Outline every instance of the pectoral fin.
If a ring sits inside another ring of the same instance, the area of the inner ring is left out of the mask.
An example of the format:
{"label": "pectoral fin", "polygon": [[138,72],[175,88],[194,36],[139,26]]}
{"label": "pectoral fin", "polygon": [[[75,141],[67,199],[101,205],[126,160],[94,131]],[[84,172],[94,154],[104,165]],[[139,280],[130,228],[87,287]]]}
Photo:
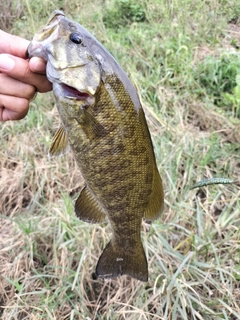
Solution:
{"label": "pectoral fin", "polygon": [[94,117],[87,111],[86,112],[86,120],[88,124],[90,124],[91,131],[97,136],[95,137],[102,137],[106,135],[107,133],[107,131],[105,127]]}
{"label": "pectoral fin", "polygon": [[106,129],[91,113],[84,109],[82,110],[81,110],[79,118],[76,118],[76,121],[80,124],[88,139],[91,140],[95,138],[100,138],[106,135],[107,134],[107,130]]}
{"label": "pectoral fin", "polygon": [[159,173],[156,168],[153,176],[152,193],[151,193],[148,205],[144,213],[144,216],[145,220],[154,220],[158,218],[162,212],[163,211],[164,203],[164,194],[163,190],[162,181]]}
{"label": "pectoral fin", "polygon": [[66,133],[62,125],[60,127],[57,131],[53,139],[49,152],[50,157],[55,157],[60,156],[64,154],[68,151],[68,141]]}
{"label": "pectoral fin", "polygon": [[106,220],[106,216],[96,199],[87,186],[85,186],[82,190],[75,204],[75,212],[77,217],[82,220],[87,222],[94,223],[100,223],[105,221]]}

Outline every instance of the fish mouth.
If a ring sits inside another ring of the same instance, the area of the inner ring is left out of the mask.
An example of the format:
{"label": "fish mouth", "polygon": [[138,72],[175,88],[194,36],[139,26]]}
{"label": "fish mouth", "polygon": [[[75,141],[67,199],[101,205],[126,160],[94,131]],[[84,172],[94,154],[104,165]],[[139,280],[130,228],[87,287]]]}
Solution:
{"label": "fish mouth", "polygon": [[48,60],[48,54],[47,54],[45,46],[50,43],[59,38],[59,21],[65,16],[64,13],[58,10],[55,10],[50,18],[50,19],[47,24],[39,33],[35,34],[34,38],[33,39],[30,43],[27,49],[26,56],[26,58],[31,58],[35,56],[42,58],[46,61]]}
{"label": "fish mouth", "polygon": [[91,95],[86,92],[82,92],[77,89],[76,88],[63,83],[62,82],[61,86],[63,90],[64,94],[64,97],[69,99],[76,100],[85,100],[90,97],[90,96]]}

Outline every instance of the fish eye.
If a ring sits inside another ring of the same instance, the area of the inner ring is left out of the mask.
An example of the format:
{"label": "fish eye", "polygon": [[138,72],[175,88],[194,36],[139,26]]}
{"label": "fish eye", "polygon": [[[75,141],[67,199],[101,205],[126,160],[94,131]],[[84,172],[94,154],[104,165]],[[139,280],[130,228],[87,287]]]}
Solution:
{"label": "fish eye", "polygon": [[74,32],[70,34],[70,39],[73,43],[77,44],[81,44],[82,42],[81,35],[79,33],[75,32]]}

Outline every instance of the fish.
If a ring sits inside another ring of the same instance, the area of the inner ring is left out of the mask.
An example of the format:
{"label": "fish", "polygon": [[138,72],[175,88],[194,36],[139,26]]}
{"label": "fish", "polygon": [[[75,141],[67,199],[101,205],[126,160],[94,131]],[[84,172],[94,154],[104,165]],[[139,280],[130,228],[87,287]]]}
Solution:
{"label": "fish", "polygon": [[42,30],[35,34],[28,48],[28,58],[39,57],[47,61],[46,74],[53,87],[53,92],[61,122],[61,126],[55,135],[49,152],[51,156],[59,156],[71,149],[84,180],[84,185],[76,201],[74,209],[76,215],[80,220],[91,223],[101,223],[108,221],[111,227],[111,238],[99,258],[96,268],[95,276],[99,278],[108,279],[126,275],[141,281],[148,281],[148,265],[141,238],[141,230],[142,220],[152,221],[158,218],[163,211],[164,203],[164,194],[162,180],[158,170],[152,142],[139,96],[135,87],[113,56],[109,53],[101,43],[81,25],[67,18],[62,11],[55,10]]}

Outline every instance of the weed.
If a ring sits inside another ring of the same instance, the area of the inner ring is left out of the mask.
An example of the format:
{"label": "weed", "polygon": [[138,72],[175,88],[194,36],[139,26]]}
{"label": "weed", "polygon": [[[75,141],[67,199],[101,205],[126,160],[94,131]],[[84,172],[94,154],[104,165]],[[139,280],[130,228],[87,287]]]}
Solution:
{"label": "weed", "polygon": [[112,1],[105,6],[105,10],[103,17],[103,21],[106,26],[110,28],[116,29],[120,29],[119,28],[127,25],[134,22],[142,22],[146,20],[146,17],[144,8],[142,4],[135,0],[118,0],[116,1]]}
{"label": "weed", "polygon": [[211,101],[218,106],[227,109],[232,109],[231,105],[232,103],[237,104],[238,94],[238,89],[237,80],[240,73],[240,65],[239,58],[237,54],[224,54],[219,57],[213,56],[207,57],[205,61],[201,62],[197,67],[196,74],[196,80],[204,91],[208,96]]}

